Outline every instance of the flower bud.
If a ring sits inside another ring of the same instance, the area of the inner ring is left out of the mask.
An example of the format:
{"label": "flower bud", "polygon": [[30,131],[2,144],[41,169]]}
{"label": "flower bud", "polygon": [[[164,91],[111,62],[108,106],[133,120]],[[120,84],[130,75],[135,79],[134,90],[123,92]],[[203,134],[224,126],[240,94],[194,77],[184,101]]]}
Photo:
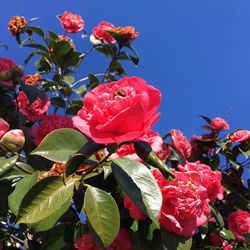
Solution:
{"label": "flower bud", "polygon": [[3,81],[8,81],[12,80],[13,76],[13,73],[10,71],[3,71],[1,72],[0,73],[0,80]]}
{"label": "flower bud", "polygon": [[7,148],[9,152],[18,152],[24,145],[25,141],[25,137],[23,131],[19,129],[9,130],[2,138],[1,141],[3,145]]}
{"label": "flower bud", "polygon": [[23,66],[19,65],[17,65],[12,68],[12,72],[14,75],[23,76],[24,74],[24,70]]}

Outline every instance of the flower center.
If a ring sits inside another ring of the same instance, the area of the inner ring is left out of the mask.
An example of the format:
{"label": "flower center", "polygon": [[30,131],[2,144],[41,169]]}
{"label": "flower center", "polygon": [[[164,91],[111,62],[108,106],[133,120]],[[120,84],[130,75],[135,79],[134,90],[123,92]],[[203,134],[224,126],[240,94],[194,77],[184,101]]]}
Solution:
{"label": "flower center", "polygon": [[114,96],[118,96],[125,97],[126,95],[126,93],[121,89],[119,90],[115,93],[114,92]]}

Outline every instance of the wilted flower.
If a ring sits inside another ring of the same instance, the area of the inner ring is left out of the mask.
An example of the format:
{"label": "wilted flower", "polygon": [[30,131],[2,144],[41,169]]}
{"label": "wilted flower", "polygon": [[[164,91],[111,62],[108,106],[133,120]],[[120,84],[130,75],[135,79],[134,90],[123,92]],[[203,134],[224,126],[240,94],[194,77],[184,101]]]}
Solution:
{"label": "wilted flower", "polygon": [[26,75],[24,78],[24,82],[29,85],[35,85],[40,83],[41,81],[41,75],[39,74],[36,74],[32,75]]}
{"label": "wilted flower", "polygon": [[134,40],[138,35],[139,37],[139,32],[136,32],[134,27],[132,26],[128,26],[124,27],[116,27],[108,31],[118,34],[120,38],[123,43],[124,43]]}
{"label": "wilted flower", "polygon": [[8,25],[8,29],[12,35],[16,35],[21,32],[27,27],[27,23],[25,17],[21,16],[13,16],[10,20]]}

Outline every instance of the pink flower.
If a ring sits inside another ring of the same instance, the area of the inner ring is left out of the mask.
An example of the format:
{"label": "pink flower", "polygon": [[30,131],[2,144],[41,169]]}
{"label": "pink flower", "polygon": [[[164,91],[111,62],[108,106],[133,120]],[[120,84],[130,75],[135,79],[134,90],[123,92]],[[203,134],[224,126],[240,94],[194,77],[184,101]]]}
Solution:
{"label": "pink flower", "polygon": [[[116,238],[115,239],[107,249],[108,250],[132,250],[132,243],[131,243],[128,231],[125,229],[120,229],[120,230]],[[77,240],[74,244],[75,248],[81,250],[101,250],[101,249],[95,242],[90,233],[86,233],[88,234],[81,235],[83,236]]]}
{"label": "pink flower", "polygon": [[[147,142],[151,145],[152,149],[156,154],[162,152],[163,148],[162,149],[163,143],[163,141],[159,134],[151,130],[147,130],[146,133],[136,140],[141,141],[139,140]],[[110,159],[114,159],[122,157],[126,157],[136,161],[142,162],[142,161],[138,156],[135,151],[133,144],[127,144],[120,146],[116,153],[115,153],[111,155]],[[165,157],[165,155],[162,156]]]}
{"label": "pink flower", "polygon": [[212,245],[213,246],[222,247],[223,250],[231,250],[233,249],[233,245],[228,242],[227,241],[222,239],[217,233],[212,233],[210,236],[210,241]]}
{"label": "pink flower", "polygon": [[106,31],[112,30],[115,26],[111,23],[107,22],[102,22],[96,26],[93,30],[93,33],[95,37],[103,42],[108,43],[115,43],[116,40]]}
{"label": "pink flower", "polygon": [[117,81],[100,85],[85,95],[83,108],[78,113],[76,117],[73,117],[73,123],[79,130],[97,143],[120,143],[137,139],[145,133],[155,123],[159,116],[159,113],[156,113],[160,103],[161,95],[159,90],[147,84],[143,79],[136,77],[131,77],[129,78],[123,78]]}
{"label": "pink flower", "polygon": [[48,96],[45,101],[41,99],[38,97],[31,105],[26,95],[22,90],[17,97],[18,104],[19,110],[23,115],[27,117],[27,119],[33,122],[38,120],[42,119],[47,112],[48,108],[50,104],[50,102],[48,98]]}
{"label": "pink flower", "polygon": [[128,209],[131,217],[136,220],[143,220],[147,218],[147,217],[134,203],[127,195],[124,195],[124,207]]}
{"label": "pink flower", "polygon": [[51,132],[57,129],[64,128],[74,128],[71,118],[65,116],[59,115],[46,115],[41,121],[39,125],[33,125],[31,129],[31,135],[35,137],[34,143],[37,147],[44,138],[46,136]]}
{"label": "pink flower", "polygon": [[186,159],[190,157],[191,155],[191,149],[192,151],[191,145],[187,139],[182,133],[180,130],[178,130],[172,129],[170,133],[171,133],[171,137],[173,144],[175,148],[182,156],[182,157]]}
{"label": "pink flower", "polygon": [[223,118],[217,117],[213,119],[210,124],[212,129],[217,130],[227,130],[229,129],[229,125],[227,123]]}
{"label": "pink flower", "polygon": [[229,214],[228,219],[228,225],[229,229],[233,232],[237,240],[242,241],[246,240],[245,239],[243,235],[241,234],[250,233],[250,213],[247,212],[242,210],[238,210],[240,211],[236,211]]}
{"label": "pink flower", "polygon": [[185,173],[174,171],[176,179],[172,181],[167,181],[163,176],[158,169],[153,169],[152,172],[157,181],[162,193],[163,198],[163,202],[159,218],[160,223],[167,231],[172,232],[178,235],[187,237],[191,237],[195,232],[196,228],[206,223],[209,217],[210,213],[210,209],[208,204],[207,191],[203,186],[201,182],[198,174],[193,172],[185,172]]}
{"label": "pink flower", "polygon": [[4,135],[7,131],[8,131],[10,126],[9,125],[4,119],[0,118],[0,140]]}
{"label": "pink flower", "polygon": [[250,131],[246,130],[238,130],[232,134],[229,139],[232,142],[245,142],[249,140],[250,138]]}
{"label": "pink flower", "polygon": [[179,170],[183,172],[187,172],[192,171],[197,172],[200,176],[202,185],[207,189],[208,198],[209,198],[212,203],[216,201],[216,199],[222,200],[223,198],[224,189],[222,185],[221,184],[222,176],[220,172],[218,171],[212,171],[210,167],[208,165],[202,164],[198,161],[197,162],[191,163],[187,162],[184,167],[180,165],[178,165]]}
{"label": "pink flower", "polygon": [[233,249],[233,245],[225,240],[224,240],[222,244],[223,250],[232,250]]}
{"label": "pink flower", "polygon": [[71,13],[66,11],[61,17],[61,23],[64,30],[69,33],[75,33],[80,31],[84,29],[84,22],[81,16],[76,14]]}
{"label": "pink flower", "polygon": [[[13,60],[6,58],[4,58],[0,57],[0,73],[6,71],[11,71],[16,65],[16,64]],[[2,83],[6,86],[10,86],[12,85],[12,81],[3,81]]]}

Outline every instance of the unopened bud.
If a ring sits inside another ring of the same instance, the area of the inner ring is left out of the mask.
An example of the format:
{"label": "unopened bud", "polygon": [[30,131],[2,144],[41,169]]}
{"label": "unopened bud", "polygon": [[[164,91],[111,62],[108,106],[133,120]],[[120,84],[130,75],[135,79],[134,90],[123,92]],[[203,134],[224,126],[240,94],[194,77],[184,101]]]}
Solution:
{"label": "unopened bud", "polygon": [[1,72],[0,73],[0,80],[4,81],[8,81],[12,80],[13,76],[13,73],[10,71],[3,71]]}
{"label": "unopened bud", "polygon": [[25,141],[25,137],[23,131],[19,129],[9,130],[2,138],[1,141],[4,146],[10,151],[8,152],[18,152],[24,145]]}
{"label": "unopened bud", "polygon": [[24,70],[23,66],[19,65],[17,65],[13,67],[12,70],[13,74],[16,75],[21,76],[21,78],[24,74]]}

